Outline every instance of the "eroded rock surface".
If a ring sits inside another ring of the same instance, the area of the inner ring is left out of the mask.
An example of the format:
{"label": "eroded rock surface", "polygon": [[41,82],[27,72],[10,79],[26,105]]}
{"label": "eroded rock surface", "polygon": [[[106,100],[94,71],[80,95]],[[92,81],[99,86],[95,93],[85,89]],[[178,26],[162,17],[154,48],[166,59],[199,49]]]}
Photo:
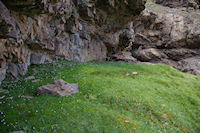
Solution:
{"label": "eroded rock surface", "polygon": [[[126,24],[135,19],[135,16],[140,14],[140,13],[144,8],[145,1],[143,0],[99,0],[0,0],[0,62],[1,66],[0,71],[1,74],[0,79],[1,82],[5,77],[5,70],[7,80],[14,80],[19,76],[25,74],[29,65],[34,64],[40,64],[52,62],[53,60],[64,59],[68,60],[85,61],[94,60],[92,59],[104,60],[107,58],[108,50],[106,40],[107,36],[113,36],[113,33],[122,29]],[[110,44],[115,44],[111,40]]]}
{"label": "eroded rock surface", "polygon": [[[122,46],[117,45],[120,46],[122,51],[128,51],[132,52],[132,56],[138,61],[133,61],[138,63],[145,62],[158,63],[167,64],[172,66],[184,72],[188,72],[193,74],[200,75],[200,63],[199,59],[200,55],[200,10],[198,6],[200,2],[193,0],[163,0],[154,2],[149,0],[146,5],[145,9],[138,18],[134,21],[132,26],[133,32],[129,29],[128,33],[132,33],[133,37],[126,33],[122,40],[124,40]],[[116,51],[114,55],[120,52]],[[193,4],[192,6],[191,1]]]}
{"label": "eroded rock surface", "polygon": [[42,86],[38,88],[37,89],[37,93],[38,95],[42,95],[49,94],[53,96],[60,96],[58,97],[68,96],[72,94],[79,93],[78,86],[77,84],[72,84],[68,83],[61,79],[59,80],[55,80],[53,83]]}

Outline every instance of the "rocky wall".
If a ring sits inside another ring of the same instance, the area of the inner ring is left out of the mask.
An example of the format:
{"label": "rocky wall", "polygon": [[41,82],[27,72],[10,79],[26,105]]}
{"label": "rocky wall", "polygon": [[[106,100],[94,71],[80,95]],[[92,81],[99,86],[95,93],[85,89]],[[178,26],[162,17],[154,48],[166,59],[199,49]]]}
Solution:
{"label": "rocky wall", "polygon": [[17,77],[26,73],[28,67],[32,64],[39,64],[48,63],[57,60],[63,59],[67,60],[86,61],[96,59],[101,60],[105,60],[109,51],[107,45],[116,45],[111,41],[107,43],[107,36],[113,36],[114,33],[122,29],[126,26],[126,24],[134,20],[136,15],[137,17],[144,8],[145,0],[8,0],[0,0],[0,61],[1,65],[0,72],[0,83],[5,77],[9,80],[15,80]]}

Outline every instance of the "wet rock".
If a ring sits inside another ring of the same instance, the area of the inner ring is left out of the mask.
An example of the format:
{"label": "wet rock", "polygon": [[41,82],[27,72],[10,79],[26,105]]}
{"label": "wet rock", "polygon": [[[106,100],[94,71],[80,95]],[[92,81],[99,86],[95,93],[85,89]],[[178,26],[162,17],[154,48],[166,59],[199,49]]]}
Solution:
{"label": "wet rock", "polygon": [[38,95],[42,95],[49,94],[53,96],[60,96],[58,97],[68,96],[72,94],[79,93],[78,86],[77,84],[72,84],[68,83],[61,79],[59,80],[55,80],[53,83],[42,86],[38,88],[37,89],[37,93]]}

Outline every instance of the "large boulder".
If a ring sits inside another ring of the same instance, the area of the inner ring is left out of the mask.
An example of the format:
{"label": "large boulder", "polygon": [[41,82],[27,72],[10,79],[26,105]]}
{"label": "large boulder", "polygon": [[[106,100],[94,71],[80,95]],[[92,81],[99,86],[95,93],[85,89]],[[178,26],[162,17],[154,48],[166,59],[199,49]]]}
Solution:
{"label": "large boulder", "polygon": [[158,50],[153,48],[148,48],[150,49],[140,49],[136,51],[133,52],[133,56],[137,58],[138,60],[146,62],[151,61],[159,61],[163,58],[166,58],[166,55]]}
{"label": "large boulder", "polygon": [[77,84],[72,84],[68,83],[61,79],[59,80],[55,80],[53,83],[42,86],[36,89],[38,90],[36,91],[38,95],[42,95],[49,94],[53,96],[63,97],[64,96],[68,96],[72,94],[79,93],[78,86]]}
{"label": "large boulder", "polygon": [[185,47],[196,48],[200,48],[200,32],[200,28],[199,30],[200,24],[200,10],[189,10],[185,8],[170,8],[155,4],[150,4],[150,1],[146,6],[145,10],[134,24],[135,36],[135,47],[139,46],[148,47],[169,48],[176,48]]}

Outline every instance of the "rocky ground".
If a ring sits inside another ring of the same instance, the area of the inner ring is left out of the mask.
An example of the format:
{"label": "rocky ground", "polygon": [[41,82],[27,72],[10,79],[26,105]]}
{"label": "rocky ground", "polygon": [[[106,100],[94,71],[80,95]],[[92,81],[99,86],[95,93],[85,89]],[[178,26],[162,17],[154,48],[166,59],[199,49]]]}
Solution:
{"label": "rocky ground", "polygon": [[31,65],[48,63],[59,59],[82,61],[87,61],[95,59],[102,60],[119,60],[140,63],[148,62],[153,63],[162,63],[170,65],[182,71],[198,75],[200,74],[200,21],[200,12],[198,0],[147,0],[146,5],[144,0],[127,0],[123,1],[119,0],[45,0],[41,1],[33,0],[28,1],[20,0],[1,0],[0,5],[0,82],[6,78],[8,80],[15,80],[18,76],[23,75],[27,72],[27,68]]}

